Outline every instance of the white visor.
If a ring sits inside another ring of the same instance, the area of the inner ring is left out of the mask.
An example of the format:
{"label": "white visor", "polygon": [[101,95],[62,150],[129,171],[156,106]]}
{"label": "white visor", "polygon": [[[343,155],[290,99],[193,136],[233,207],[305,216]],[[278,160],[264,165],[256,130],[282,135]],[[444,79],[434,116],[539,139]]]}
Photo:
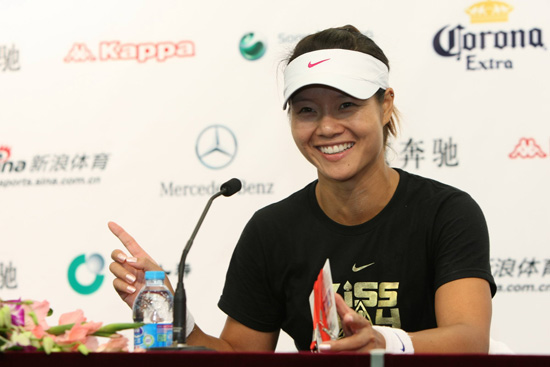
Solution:
{"label": "white visor", "polygon": [[309,85],[318,84],[329,86],[338,89],[351,96],[360,99],[368,99],[380,88],[385,89],[389,88],[388,79],[388,68],[384,63],[370,55],[361,52],[343,49],[324,49],[303,54],[289,63],[284,72],[284,100],[283,109],[286,109],[289,100],[294,93],[301,88]]}

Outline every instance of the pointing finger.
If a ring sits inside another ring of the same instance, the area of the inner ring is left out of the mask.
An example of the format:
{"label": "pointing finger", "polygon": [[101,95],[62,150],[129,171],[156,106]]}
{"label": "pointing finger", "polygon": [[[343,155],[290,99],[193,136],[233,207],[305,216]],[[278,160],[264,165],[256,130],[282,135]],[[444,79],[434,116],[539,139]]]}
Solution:
{"label": "pointing finger", "polygon": [[114,222],[109,222],[108,226],[111,231],[122,243],[130,253],[133,257],[146,257],[152,260],[152,259],[139,245],[132,236],[127,233],[123,228]]}

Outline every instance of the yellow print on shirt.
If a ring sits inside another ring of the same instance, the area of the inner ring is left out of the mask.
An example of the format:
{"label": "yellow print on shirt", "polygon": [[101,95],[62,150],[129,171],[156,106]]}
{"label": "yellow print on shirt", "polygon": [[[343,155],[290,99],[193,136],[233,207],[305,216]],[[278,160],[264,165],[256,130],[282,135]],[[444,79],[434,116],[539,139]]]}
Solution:
{"label": "yellow print on shirt", "polygon": [[[348,280],[343,286],[343,298],[347,305],[375,325],[389,326],[397,328],[401,328],[401,323],[398,305],[398,296],[399,282],[357,282],[353,285]],[[336,292],[340,289],[341,283],[333,284],[334,291]],[[367,308],[370,308],[370,314]]]}

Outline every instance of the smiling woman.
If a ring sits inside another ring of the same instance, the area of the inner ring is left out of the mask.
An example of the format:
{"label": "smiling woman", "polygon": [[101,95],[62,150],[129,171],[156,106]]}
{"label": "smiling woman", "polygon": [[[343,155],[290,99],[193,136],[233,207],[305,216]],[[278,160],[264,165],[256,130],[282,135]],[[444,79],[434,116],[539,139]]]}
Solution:
{"label": "smiling woman", "polygon": [[[288,107],[293,138],[303,156],[317,168],[318,179],[287,198],[257,211],[245,227],[233,254],[219,306],[228,316],[220,338],[208,337],[196,324],[187,343],[222,350],[266,351],[275,349],[280,330],[286,331],[294,340],[298,350],[309,350],[313,328],[309,297],[315,280],[326,259],[330,260],[337,309],[342,322],[341,338],[320,344],[319,351],[345,351],[366,352],[381,347],[392,353],[488,353],[491,313],[491,298],[496,288],[490,271],[488,231],[482,211],[468,194],[445,184],[390,167],[383,157],[389,136],[395,134],[397,122],[394,105],[394,91],[389,85],[388,60],[378,46],[353,26],[326,29],[306,37],[297,44],[285,70],[284,108]],[[160,269],[153,259],[121,228],[111,222],[110,228],[131,253],[131,258],[119,250],[113,251],[111,269],[116,278],[113,286],[130,306],[143,282],[144,271]]]}
{"label": "smiling woman", "polygon": [[[310,85],[296,91],[291,99],[291,124],[293,137],[300,151],[318,170],[319,180],[318,186],[326,185],[327,181],[336,180],[341,182],[353,180],[355,184],[362,180],[362,175],[369,175],[373,170],[382,171],[386,168],[384,156],[383,129],[389,119],[391,112],[393,97],[387,92],[388,97],[382,105],[374,98],[364,99],[357,99],[334,88],[320,85]],[[354,217],[358,220],[365,221],[360,218]]]}

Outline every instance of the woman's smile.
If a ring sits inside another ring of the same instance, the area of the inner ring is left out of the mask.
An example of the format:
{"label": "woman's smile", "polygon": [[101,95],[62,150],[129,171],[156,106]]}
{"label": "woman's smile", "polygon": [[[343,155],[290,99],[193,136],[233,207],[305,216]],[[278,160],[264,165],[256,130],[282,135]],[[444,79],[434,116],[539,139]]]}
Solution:
{"label": "woman's smile", "polygon": [[304,88],[295,93],[291,101],[291,124],[293,137],[301,153],[317,168],[320,178],[342,181],[367,174],[373,166],[384,165],[384,145],[383,140],[384,114],[382,106],[375,98],[360,100],[334,88],[318,85],[312,85]]}
{"label": "woman's smile", "polygon": [[341,144],[337,144],[331,145],[319,146],[318,149],[324,154],[331,155],[341,153],[353,147],[354,143],[345,143]]}

